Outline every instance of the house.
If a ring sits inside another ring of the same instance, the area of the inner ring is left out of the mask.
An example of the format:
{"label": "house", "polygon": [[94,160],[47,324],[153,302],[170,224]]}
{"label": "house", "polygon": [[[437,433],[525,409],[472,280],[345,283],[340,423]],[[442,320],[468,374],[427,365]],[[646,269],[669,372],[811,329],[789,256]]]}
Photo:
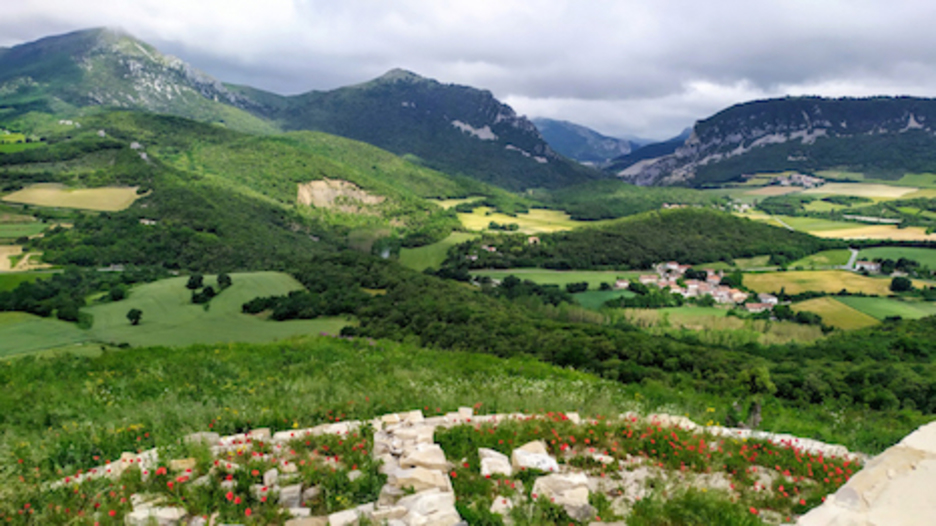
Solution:
{"label": "house", "polygon": [[629,280],[623,279],[617,279],[614,286],[615,289],[628,289],[630,284]]}
{"label": "house", "polygon": [[746,293],[737,289],[730,289],[730,300],[736,303],[741,303],[745,302],[750,295]]}
{"label": "house", "polygon": [[748,312],[753,313],[758,313],[767,311],[772,309],[772,305],[767,303],[748,303],[743,306]]}
{"label": "house", "polygon": [[642,275],[638,277],[640,283],[645,285],[656,284],[658,280],[658,276],[654,275]]}
{"label": "house", "polygon": [[139,220],[139,223],[146,226],[153,226],[158,224],[158,221],[149,219],[147,219],[143,218]]}
{"label": "house", "polygon": [[879,263],[868,261],[856,261],[855,265],[855,269],[859,271],[866,271],[870,273],[881,273],[881,264]]}
{"label": "house", "polygon": [[759,301],[763,304],[776,305],[780,302],[777,297],[773,295],[765,293],[759,293],[758,296]]}
{"label": "house", "polygon": [[481,250],[484,250],[492,253],[497,252],[497,248],[492,246],[485,245],[481,245]]}
{"label": "house", "polygon": [[528,245],[539,245],[540,243],[540,238],[536,236],[529,236],[527,240]]}

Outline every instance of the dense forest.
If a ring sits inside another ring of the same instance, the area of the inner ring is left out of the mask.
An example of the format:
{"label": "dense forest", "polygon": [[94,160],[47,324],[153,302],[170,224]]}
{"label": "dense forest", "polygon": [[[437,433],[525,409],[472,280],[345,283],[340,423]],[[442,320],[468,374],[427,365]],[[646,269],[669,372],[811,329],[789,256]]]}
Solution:
{"label": "dense forest", "polygon": [[769,254],[776,260],[795,260],[828,248],[845,247],[844,242],[822,239],[732,216],[715,210],[690,208],[649,212],[607,225],[539,236],[539,243],[531,243],[526,235],[488,235],[455,247],[444,264],[449,276],[460,269],[532,267],[559,269],[645,269],[663,261],[678,261],[685,264],[696,264]]}

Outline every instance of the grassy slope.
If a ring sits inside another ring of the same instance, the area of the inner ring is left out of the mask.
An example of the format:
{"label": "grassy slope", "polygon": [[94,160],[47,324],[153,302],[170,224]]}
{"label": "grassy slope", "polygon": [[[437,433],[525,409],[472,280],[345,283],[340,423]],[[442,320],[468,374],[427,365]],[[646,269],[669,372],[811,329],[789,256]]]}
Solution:
{"label": "grassy slope", "polygon": [[445,259],[448,249],[453,246],[475,238],[475,234],[459,232],[454,232],[446,238],[433,244],[411,249],[403,248],[400,252],[399,260],[401,264],[418,271],[422,271],[428,268],[438,268]]}
{"label": "grassy slope", "polygon": [[911,259],[931,268],[936,268],[936,250],[923,248],[901,247],[874,247],[876,248],[863,249],[859,254],[859,260],[873,260],[879,258],[897,260],[901,258]]}
{"label": "grassy slope", "polygon": [[803,268],[816,267],[841,266],[847,264],[850,257],[850,251],[843,249],[838,250],[829,250],[820,252],[794,262],[788,265],[791,269],[802,266]]}
{"label": "grassy slope", "polygon": [[90,341],[89,334],[85,331],[78,329],[74,324],[20,312],[2,312],[0,316],[0,357],[33,352],[51,348]]}
{"label": "grassy slope", "polygon": [[[94,324],[89,334],[96,339],[107,342],[127,342],[134,346],[153,345],[183,345],[232,341],[259,342],[305,334],[316,334],[322,331],[337,333],[348,321],[332,318],[278,322],[268,321],[241,313],[241,305],[258,296],[281,295],[303,287],[292,278],[284,274],[269,272],[237,273],[232,275],[233,285],[210,302],[208,311],[190,301],[191,292],[185,286],[187,278],[173,278],[139,286],[133,289],[126,300],[91,307],[85,310],[94,316]],[[144,312],[139,326],[131,326],[126,317],[127,312],[134,307]],[[215,285],[215,276],[205,276],[206,285]]]}
{"label": "grassy slope", "polygon": [[858,329],[875,325],[877,320],[843,302],[839,302],[837,298],[823,297],[809,300],[792,305],[793,311],[806,311],[813,312],[822,316],[823,322],[828,325],[841,329],[848,330]]}
{"label": "grassy slope", "polygon": [[891,316],[898,316],[908,319],[917,319],[936,314],[936,304],[930,302],[906,301],[888,298],[854,297],[841,297],[836,299],[846,305],[876,319],[881,320]]}

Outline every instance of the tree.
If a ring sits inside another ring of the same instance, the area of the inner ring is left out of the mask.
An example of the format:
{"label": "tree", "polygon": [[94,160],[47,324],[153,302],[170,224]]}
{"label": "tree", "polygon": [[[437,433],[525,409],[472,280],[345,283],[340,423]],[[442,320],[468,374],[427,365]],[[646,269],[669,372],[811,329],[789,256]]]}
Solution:
{"label": "tree", "polygon": [[203,286],[203,279],[204,279],[202,274],[194,274],[190,276],[186,286],[188,289],[195,290]]}
{"label": "tree", "polygon": [[909,291],[913,289],[913,284],[911,280],[905,277],[894,277],[890,285],[890,290],[896,293]]}
{"label": "tree", "polygon": [[225,273],[220,273],[217,278],[217,283],[220,290],[223,290],[232,285],[232,280],[230,276]]}
{"label": "tree", "polygon": [[127,294],[127,290],[125,286],[119,284],[115,285],[110,289],[109,294],[111,301],[119,301],[125,298]]}
{"label": "tree", "polygon": [[566,291],[571,294],[587,291],[589,286],[588,282],[579,282],[575,283],[570,283],[566,284]]}
{"label": "tree", "polygon": [[138,325],[141,319],[142,315],[142,310],[134,308],[127,313],[127,317],[130,321],[132,325]]}

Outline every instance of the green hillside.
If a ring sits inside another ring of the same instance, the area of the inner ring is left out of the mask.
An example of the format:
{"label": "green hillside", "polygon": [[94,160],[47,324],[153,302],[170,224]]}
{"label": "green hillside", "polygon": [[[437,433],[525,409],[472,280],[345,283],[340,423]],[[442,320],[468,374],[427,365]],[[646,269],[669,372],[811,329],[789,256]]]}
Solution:
{"label": "green hillside", "polygon": [[613,179],[586,183],[555,190],[541,197],[542,200],[564,210],[577,220],[595,220],[617,218],[663,208],[663,204],[694,205],[708,205],[723,204],[725,200],[714,194],[685,188],[636,186],[620,180]]}

